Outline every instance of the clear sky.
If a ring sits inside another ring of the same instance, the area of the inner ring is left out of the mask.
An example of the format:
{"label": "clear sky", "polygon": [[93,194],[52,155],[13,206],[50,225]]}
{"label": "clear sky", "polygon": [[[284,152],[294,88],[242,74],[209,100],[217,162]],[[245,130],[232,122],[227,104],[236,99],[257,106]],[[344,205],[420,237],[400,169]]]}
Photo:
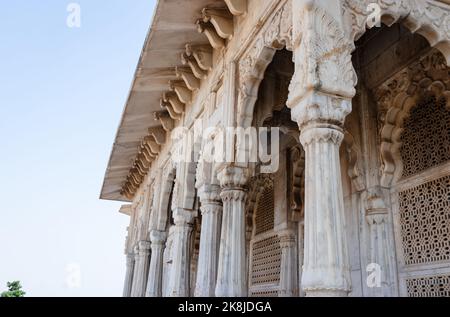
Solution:
{"label": "clear sky", "polygon": [[[6,281],[20,280],[28,296],[121,296],[125,271],[124,242],[129,218],[118,213],[121,203],[98,200],[100,189],[121,114],[129,91],[136,66],[153,14],[155,0],[49,0],[43,1],[21,0],[0,0],[0,291],[6,290]],[[71,3],[78,3],[81,9],[81,28],[69,28],[66,22],[68,15],[67,6]]]}

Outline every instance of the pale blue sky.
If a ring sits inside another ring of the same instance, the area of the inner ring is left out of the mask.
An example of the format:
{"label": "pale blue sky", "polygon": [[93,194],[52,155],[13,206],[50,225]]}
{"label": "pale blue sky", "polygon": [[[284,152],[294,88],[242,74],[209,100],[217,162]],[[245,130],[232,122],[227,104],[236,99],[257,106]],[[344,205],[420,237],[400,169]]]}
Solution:
{"label": "pale blue sky", "polygon": [[[135,69],[153,13],[155,0],[80,0],[76,1],[54,0],[0,0],[0,230],[0,291],[5,290],[7,281],[20,280],[29,296],[121,296],[125,269],[123,250],[128,218],[118,213],[121,203],[102,201],[98,199],[105,170],[116,131],[132,80]],[[81,5],[81,28],[67,28],[67,5],[73,1]],[[66,283],[68,265],[73,263],[81,267],[81,288],[70,288]]]}

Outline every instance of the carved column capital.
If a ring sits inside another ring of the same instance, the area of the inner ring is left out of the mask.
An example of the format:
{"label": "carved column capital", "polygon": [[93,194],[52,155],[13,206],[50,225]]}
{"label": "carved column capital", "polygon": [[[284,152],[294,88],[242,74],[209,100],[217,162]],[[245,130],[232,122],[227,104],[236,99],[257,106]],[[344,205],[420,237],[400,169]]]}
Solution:
{"label": "carved column capital", "polygon": [[227,189],[241,189],[246,187],[248,181],[250,176],[250,172],[248,168],[239,167],[235,166],[225,166],[218,174],[218,179],[222,188]]}
{"label": "carved column capital", "polygon": [[151,243],[148,241],[139,241],[137,247],[137,249],[139,256],[146,256],[148,255],[151,248]]}
{"label": "carved column capital", "polygon": [[320,143],[330,143],[330,142],[339,146],[342,142],[344,138],[344,134],[342,130],[338,127],[334,126],[329,126],[313,125],[302,131],[300,139],[302,145],[305,147],[313,142]]}
{"label": "carved column capital", "polygon": [[195,214],[193,211],[184,209],[182,208],[176,208],[173,212],[173,218],[176,226],[187,227],[192,227],[195,218]]}
{"label": "carved column capital", "polygon": [[280,246],[282,249],[285,248],[291,248],[296,246],[296,236],[294,231],[292,230],[284,230],[277,233],[280,240]]}
{"label": "carved column capital", "polygon": [[324,124],[335,125],[339,127],[343,127],[346,116],[352,112],[352,104],[351,99],[348,99],[337,96],[328,95],[318,92],[314,92],[309,94],[294,104],[294,103],[289,104],[291,111],[292,119],[297,122],[301,130],[306,126],[312,124]]}
{"label": "carved column capital", "polygon": [[163,231],[155,230],[151,230],[150,233],[150,239],[152,247],[156,245],[164,245],[166,241],[167,237],[167,233]]}

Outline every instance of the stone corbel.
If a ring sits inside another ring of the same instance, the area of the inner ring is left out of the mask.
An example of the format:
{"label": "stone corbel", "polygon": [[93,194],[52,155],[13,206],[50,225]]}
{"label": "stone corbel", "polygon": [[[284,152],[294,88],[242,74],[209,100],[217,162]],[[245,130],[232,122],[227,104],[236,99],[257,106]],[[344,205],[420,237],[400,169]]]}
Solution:
{"label": "stone corbel", "polygon": [[140,146],[140,151],[147,161],[152,162],[155,158],[157,156],[153,156],[153,154],[149,152],[145,146],[143,145]]}
{"label": "stone corbel", "polygon": [[144,138],[144,144],[150,152],[150,153],[154,155],[158,155],[160,153],[161,149],[160,145],[156,142],[154,137],[150,136],[148,136]]}
{"label": "stone corbel", "polygon": [[212,47],[219,50],[223,49],[225,46],[225,40],[218,35],[212,23],[208,22],[209,23],[206,23],[201,19],[197,21],[197,29],[199,33],[204,33],[205,35],[208,39]]}
{"label": "stone corbel", "polygon": [[137,152],[139,153],[138,154],[137,159],[139,163],[140,161],[141,166],[145,169],[144,170],[148,171],[149,167],[150,168],[152,160],[148,160],[146,156],[142,153]]}
{"label": "stone corbel", "polygon": [[135,165],[131,170],[130,177],[130,179],[133,185],[138,189],[144,177],[136,167]]}
{"label": "stone corbel", "polygon": [[160,104],[161,108],[167,110],[168,113],[171,119],[176,120],[180,120],[182,116],[175,112],[172,106],[169,102],[164,100],[165,99],[161,99]]}
{"label": "stone corbel", "polygon": [[153,137],[158,145],[164,145],[166,140],[166,132],[163,128],[159,127],[154,127],[156,128],[150,128],[148,129],[149,135]]}
{"label": "stone corbel", "polygon": [[131,200],[133,198],[134,194],[134,190],[132,190],[131,191],[130,186],[128,182],[123,186],[121,193],[121,195],[126,197],[127,199]]}
{"label": "stone corbel", "polygon": [[178,78],[182,79],[185,83],[188,89],[192,90],[190,91],[195,91],[199,89],[200,87],[200,81],[193,73],[190,68],[182,68],[176,67],[175,71]]}
{"label": "stone corbel", "polygon": [[205,79],[207,76],[207,72],[202,69],[201,69],[196,60],[193,56],[190,56],[186,53],[182,53],[181,57],[181,61],[183,65],[188,66],[191,68],[192,72],[197,79]]}
{"label": "stone corbel", "polygon": [[204,8],[202,11],[202,17],[204,23],[210,22],[214,27],[217,33],[221,38],[231,40],[233,36],[234,30],[233,18],[226,9],[220,9]]}
{"label": "stone corbel", "polygon": [[173,130],[174,126],[174,120],[173,120],[168,112],[162,111],[164,112],[155,112],[154,114],[155,120],[158,120],[161,124],[163,128],[166,132],[170,132]]}
{"label": "stone corbel", "polygon": [[134,167],[138,172],[141,177],[142,177],[143,179],[146,174],[146,169],[140,164],[139,160],[136,160],[134,166]]}
{"label": "stone corbel", "polygon": [[139,170],[143,172],[144,175],[146,175],[149,169],[151,164],[147,163],[147,165],[142,158],[138,156],[137,160],[136,161],[136,165],[139,169]]}
{"label": "stone corbel", "polygon": [[174,112],[175,112],[180,118],[184,111],[184,105],[179,99],[177,95],[173,93],[164,93],[163,96],[163,100],[166,102],[170,103]]}
{"label": "stone corbel", "polygon": [[198,65],[201,69],[205,71],[209,71],[212,70],[213,64],[212,50],[210,46],[204,45],[200,46],[196,46],[194,47],[189,44],[186,44],[186,52],[187,56],[191,57],[190,56],[194,57]]}
{"label": "stone corbel", "polygon": [[224,0],[230,12],[235,16],[239,16],[243,15],[247,13],[247,0]]}
{"label": "stone corbel", "polygon": [[175,92],[181,102],[185,104],[189,104],[191,102],[192,98],[192,92],[185,86],[183,82],[179,81],[169,81],[169,87],[171,91]]}

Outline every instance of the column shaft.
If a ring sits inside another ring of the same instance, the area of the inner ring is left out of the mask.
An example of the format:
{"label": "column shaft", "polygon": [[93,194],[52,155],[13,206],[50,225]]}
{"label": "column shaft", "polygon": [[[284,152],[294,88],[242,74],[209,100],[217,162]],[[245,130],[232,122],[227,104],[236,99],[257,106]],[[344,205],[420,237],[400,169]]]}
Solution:
{"label": "column shaft", "polygon": [[298,296],[299,285],[298,284],[297,256],[297,253],[295,233],[290,231],[288,231],[279,233],[281,250],[282,252],[281,257],[280,280],[280,284],[279,297],[291,297]]}
{"label": "column shaft", "polygon": [[147,286],[146,297],[162,297],[162,289],[163,267],[163,257],[166,239],[166,233],[161,231],[153,230],[150,233],[152,256],[150,262],[149,272]]}
{"label": "column shaft", "polygon": [[190,211],[182,209],[175,210],[173,215],[175,223],[173,247],[173,262],[169,278],[169,297],[188,297],[189,295],[190,255],[190,240],[192,232],[192,223],[194,219],[193,213]]}
{"label": "column shaft", "polygon": [[304,268],[302,276],[302,286],[307,296],[346,296],[350,290],[350,274],[345,227],[345,220],[339,154],[339,148],[343,138],[343,132],[338,126],[313,124],[303,128],[301,132],[301,142],[305,150],[305,249]]}
{"label": "column shaft", "polygon": [[220,238],[220,230],[222,206],[220,201],[215,201],[203,200],[201,206],[202,218],[202,222],[200,238],[200,245],[195,293],[195,297],[213,297],[215,293],[216,282],[217,274],[218,254]]}
{"label": "column shaft", "polygon": [[123,297],[131,297],[132,286],[135,260],[134,254],[127,254],[126,259],[126,271],[125,280],[124,284]]}
{"label": "column shaft", "polygon": [[243,168],[235,167],[228,167],[219,173],[219,178],[222,189],[221,196],[223,203],[223,216],[219,256],[219,265],[216,289],[216,296],[239,297],[247,297],[246,250],[245,205],[247,194],[245,187],[248,177],[248,170]]}
{"label": "column shaft", "polygon": [[145,291],[148,273],[148,269],[150,257],[150,243],[147,241],[140,241],[137,248],[135,263],[135,272],[133,278],[132,297],[145,297]]}

